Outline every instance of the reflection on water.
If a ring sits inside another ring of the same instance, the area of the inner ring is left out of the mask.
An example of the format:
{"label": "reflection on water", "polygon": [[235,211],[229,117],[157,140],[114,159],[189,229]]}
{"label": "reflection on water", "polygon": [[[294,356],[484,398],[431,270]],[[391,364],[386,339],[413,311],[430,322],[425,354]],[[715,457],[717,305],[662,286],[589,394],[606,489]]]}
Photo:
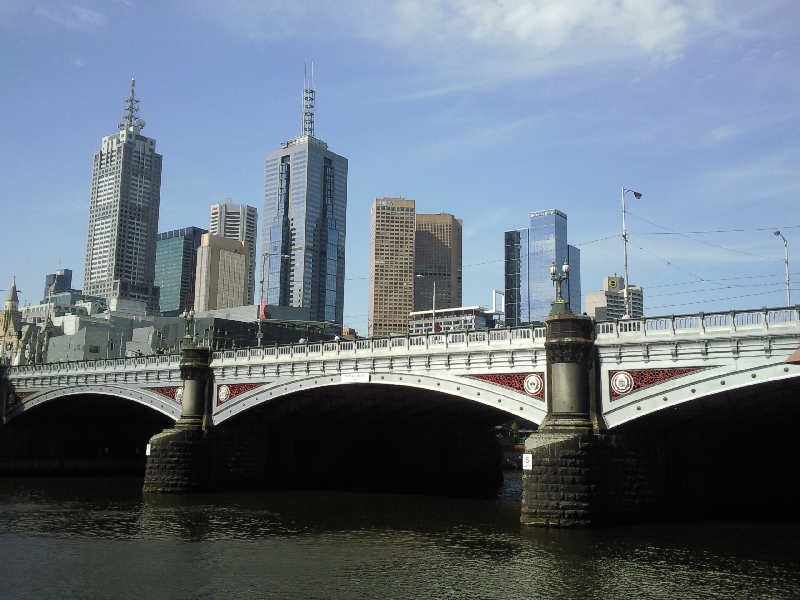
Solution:
{"label": "reflection on water", "polygon": [[685,523],[567,531],[522,528],[519,524],[520,473],[509,473],[499,498],[492,500],[331,492],[271,492],[175,496],[141,495],[141,478],[0,479],[0,553],[4,565],[0,585],[0,598],[516,598],[800,598],[800,526],[767,524]]}

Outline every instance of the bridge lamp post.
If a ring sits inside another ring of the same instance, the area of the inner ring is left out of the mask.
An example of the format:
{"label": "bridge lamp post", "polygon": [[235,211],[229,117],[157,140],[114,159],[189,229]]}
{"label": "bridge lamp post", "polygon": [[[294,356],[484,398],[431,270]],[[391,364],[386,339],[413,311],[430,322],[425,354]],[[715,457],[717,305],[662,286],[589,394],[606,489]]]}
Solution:
{"label": "bridge lamp post", "polygon": [[775,230],[774,233],[775,236],[780,236],[783,240],[785,252],[785,265],[786,281],[786,285],[787,307],[791,306],[790,291],[789,261],[788,254],[788,244],[786,239],[779,230]]}
{"label": "bridge lamp post", "polygon": [[262,326],[264,311],[264,284],[265,266],[267,259],[273,256],[278,256],[282,259],[290,259],[291,255],[279,253],[262,253],[260,276],[260,290],[258,314],[258,333],[257,331],[258,346],[262,347],[263,334],[262,330]]}
{"label": "bridge lamp post", "polygon": [[567,280],[569,276],[569,266],[568,259],[565,259],[562,269],[562,273],[559,276],[555,261],[552,262],[550,270],[551,279],[556,286],[557,294],[556,300],[552,304],[550,315],[559,314],[565,314],[570,313],[569,304],[562,296],[562,285],[563,281]]}
{"label": "bridge lamp post", "polygon": [[[436,283],[436,279],[431,277],[433,284],[432,307],[432,333],[436,333],[435,312]],[[416,274],[414,278],[426,279],[430,279],[420,274]]]}
{"label": "bridge lamp post", "polygon": [[625,195],[631,191],[636,199],[640,199],[642,195],[641,193],[622,187],[621,200],[622,198],[622,229],[623,249],[624,271],[624,303],[625,313],[630,317],[629,294],[628,290],[629,284],[628,277],[627,244],[626,221]]}
{"label": "bridge lamp post", "polygon": [[192,345],[194,340],[192,335],[190,332],[194,319],[195,312],[192,308],[187,311],[185,310],[180,316],[184,319],[185,323],[185,334],[182,341],[182,347],[187,347]]}

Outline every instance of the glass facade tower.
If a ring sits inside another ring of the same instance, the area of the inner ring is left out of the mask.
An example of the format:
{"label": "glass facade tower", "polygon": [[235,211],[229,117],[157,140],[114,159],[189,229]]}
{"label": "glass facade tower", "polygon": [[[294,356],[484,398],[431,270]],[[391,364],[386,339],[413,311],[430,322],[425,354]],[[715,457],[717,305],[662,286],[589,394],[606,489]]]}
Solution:
{"label": "glass facade tower", "polygon": [[569,279],[562,284],[562,293],[574,313],[581,313],[580,266],[580,250],[567,244],[567,215],[555,209],[531,212],[530,228],[505,232],[505,319],[508,326],[516,326],[545,321],[556,296],[555,288],[550,276],[550,267],[554,260],[560,272],[565,259],[569,260],[570,268]]}
{"label": "glass facade tower", "polygon": [[265,162],[265,192],[262,222],[262,250],[265,304],[309,308],[311,320],[343,323],[348,159],[329,151],[326,143],[308,133],[284,143],[279,150],[267,154]]}
{"label": "glass facade tower", "polygon": [[200,245],[202,235],[208,231],[197,227],[186,228],[158,234],[156,254],[155,277],[156,284],[160,289],[160,313],[165,316],[177,316],[184,310],[193,306],[197,257],[197,250]]}

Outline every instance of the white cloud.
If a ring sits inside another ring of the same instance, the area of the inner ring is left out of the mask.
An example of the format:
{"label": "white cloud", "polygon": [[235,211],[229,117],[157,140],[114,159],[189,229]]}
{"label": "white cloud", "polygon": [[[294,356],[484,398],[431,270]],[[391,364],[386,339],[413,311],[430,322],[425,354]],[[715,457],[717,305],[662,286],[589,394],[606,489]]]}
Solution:
{"label": "white cloud", "polygon": [[348,3],[314,0],[303,0],[263,2],[259,0],[187,0],[207,18],[237,35],[254,40],[275,40],[292,36],[317,40],[360,39],[402,51],[419,64],[428,67],[445,67],[491,80],[525,77],[564,68],[630,58],[669,61],[679,57],[688,43],[692,27],[713,24],[715,0],[507,0],[396,0],[392,1],[352,0]]}
{"label": "white cloud", "polygon": [[81,23],[94,26],[102,26],[105,22],[105,18],[101,13],[75,5],[73,5],[68,7],[73,16],[78,19]]}
{"label": "white cloud", "polygon": [[41,6],[34,11],[36,15],[46,18],[67,27],[74,28],[80,28],[88,26],[95,27],[103,26],[106,20],[104,15],[96,11],[76,5],[71,5],[60,8],[49,8]]}

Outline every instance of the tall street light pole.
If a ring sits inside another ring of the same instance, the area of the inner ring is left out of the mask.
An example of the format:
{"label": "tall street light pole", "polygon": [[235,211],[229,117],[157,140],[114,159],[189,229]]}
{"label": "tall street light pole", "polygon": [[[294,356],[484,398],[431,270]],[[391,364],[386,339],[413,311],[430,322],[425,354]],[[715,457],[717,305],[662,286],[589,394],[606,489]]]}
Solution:
{"label": "tall street light pole", "polygon": [[[436,282],[435,278],[431,278],[433,282],[432,310],[432,332],[436,334],[435,311],[435,306],[436,286]],[[427,277],[417,274],[419,275],[415,275],[416,278],[427,279]]]}
{"label": "tall street light pole", "polygon": [[287,259],[291,258],[290,255],[274,253],[262,253],[260,283],[260,289],[258,313],[258,333],[257,331],[258,346],[261,347],[263,338],[262,325],[264,313],[264,277],[266,260],[273,256],[280,256],[281,259]]}
{"label": "tall street light pole", "polygon": [[641,193],[622,187],[621,200],[622,198],[622,230],[623,248],[624,270],[624,300],[625,314],[629,316],[631,311],[629,304],[629,294],[628,290],[629,284],[628,277],[627,254],[626,212],[625,203],[625,194],[631,191],[636,199],[640,199],[642,195]]}
{"label": "tall street light pole", "polygon": [[787,307],[791,306],[790,289],[789,261],[788,254],[788,246],[786,238],[785,238],[778,229],[774,233],[775,236],[779,236],[783,239],[785,251],[785,265],[786,281],[786,285]]}

